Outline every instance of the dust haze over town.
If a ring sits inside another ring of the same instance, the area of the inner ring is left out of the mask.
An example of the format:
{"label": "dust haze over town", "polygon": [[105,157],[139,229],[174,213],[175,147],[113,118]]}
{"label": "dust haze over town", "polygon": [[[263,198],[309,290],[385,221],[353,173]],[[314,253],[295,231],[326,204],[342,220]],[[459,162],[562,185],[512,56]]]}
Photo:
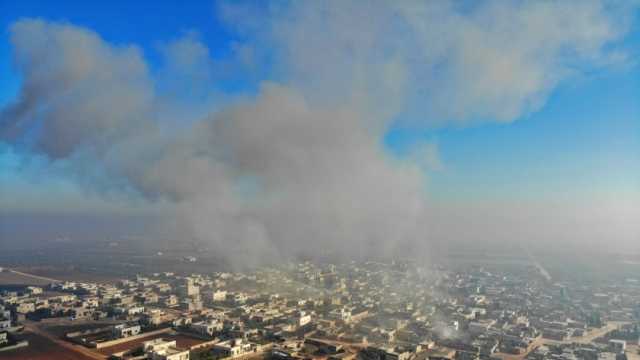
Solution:
{"label": "dust haze over town", "polygon": [[[149,295],[171,319],[180,351],[194,344],[184,339],[182,317],[212,322],[202,307],[221,311],[219,329],[203,336],[215,347],[201,352],[191,347],[191,357],[217,356],[242,328],[249,343],[282,340],[338,341],[344,332],[354,337],[344,352],[362,359],[406,356],[383,347],[424,345],[423,329],[441,352],[414,348],[406,359],[474,353],[451,339],[468,345],[495,335],[497,344],[488,355],[478,349],[476,356],[529,356],[556,341],[542,359],[565,352],[571,341],[561,332],[571,328],[579,344],[606,343],[588,356],[572,348],[577,357],[638,355],[615,346],[637,335],[640,246],[640,33],[638,1],[224,1],[94,4],[64,2],[58,7],[33,1],[1,5],[0,70],[0,266],[0,288],[12,330],[24,325],[31,343],[79,341],[63,323],[65,341],[40,321],[38,291],[44,289],[44,297],[75,294],[55,310],[47,304],[47,318],[88,318],[122,338],[125,331],[151,333]],[[255,314],[245,308],[276,292],[302,304],[283,312],[306,324],[287,329],[255,324]],[[316,354],[277,347],[251,348],[261,356],[320,357]],[[526,306],[513,312],[514,329],[498,326],[506,315],[493,314],[499,304],[520,302]],[[416,333],[398,340],[380,325],[395,316],[409,322],[395,330]],[[87,341],[75,355],[97,358],[115,355],[92,350]],[[539,311],[569,318],[561,331],[543,315]],[[381,330],[364,330],[355,325],[373,318]],[[142,346],[154,360],[163,350],[147,350],[166,343]],[[396,309],[390,318],[380,304]],[[618,292],[623,295],[605,299],[599,296]],[[136,299],[118,307],[129,294]],[[85,292],[98,296],[95,305]],[[10,343],[22,344],[19,334]],[[463,305],[452,313],[443,309]]]}

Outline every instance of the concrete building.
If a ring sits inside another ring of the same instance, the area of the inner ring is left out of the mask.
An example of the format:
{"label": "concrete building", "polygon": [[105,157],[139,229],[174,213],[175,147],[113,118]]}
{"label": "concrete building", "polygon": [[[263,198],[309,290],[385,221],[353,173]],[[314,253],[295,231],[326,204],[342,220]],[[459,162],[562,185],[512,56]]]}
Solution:
{"label": "concrete building", "polygon": [[159,309],[151,309],[153,310],[148,310],[142,315],[141,320],[144,324],[149,325],[156,326],[166,322],[170,321],[173,317],[169,315],[165,312]]}
{"label": "concrete building", "polygon": [[626,341],[624,340],[611,339],[610,341],[609,339],[609,347],[613,353],[624,353],[626,349]]}
{"label": "concrete building", "polygon": [[258,352],[259,350],[256,345],[245,342],[241,339],[233,339],[227,341],[221,342],[217,344],[213,347],[214,352],[224,357],[231,357],[229,358],[239,357],[248,354]]}
{"label": "concrete building", "polygon": [[202,310],[203,308],[203,303],[200,299],[199,296],[195,296],[195,297],[186,299],[180,303],[182,309],[190,312]]}
{"label": "concrete building", "polygon": [[223,322],[216,319],[210,319],[210,320],[193,323],[190,326],[194,331],[204,335],[212,336],[216,333],[222,331],[224,326]]}
{"label": "concrete building", "polygon": [[172,294],[165,298],[163,302],[165,306],[170,307],[174,307],[178,305],[179,304],[179,300],[178,297]]}
{"label": "concrete building", "polygon": [[87,319],[92,317],[94,310],[83,307],[77,307],[71,310],[71,320]]}
{"label": "concrete building", "polygon": [[188,349],[181,349],[177,348],[175,340],[166,340],[158,338],[153,340],[144,342],[143,345],[143,349],[146,353],[148,359],[155,360],[189,360],[190,356],[190,353]]}
{"label": "concrete building", "polygon": [[117,324],[119,325],[115,325],[113,329],[113,333],[114,337],[119,338],[123,338],[133,336],[140,334],[141,330],[141,329],[140,325],[126,324]]}
{"label": "concrete building", "polygon": [[0,319],[2,318],[7,319],[11,319],[11,312],[10,310],[5,308],[4,306],[0,305]]}
{"label": "concrete building", "polygon": [[36,307],[34,302],[24,302],[19,304],[16,308],[16,312],[22,314],[27,314],[36,310]]}
{"label": "concrete building", "polygon": [[227,291],[216,290],[212,295],[212,300],[215,302],[222,302],[226,300],[227,296]]}
{"label": "concrete building", "polygon": [[200,294],[199,287],[195,284],[193,279],[191,278],[185,278],[184,280],[184,284],[180,286],[178,290],[180,295],[182,296],[191,297],[196,296]]}
{"label": "concrete building", "polygon": [[32,286],[28,286],[27,289],[27,291],[33,295],[43,294],[43,289],[39,287]]}

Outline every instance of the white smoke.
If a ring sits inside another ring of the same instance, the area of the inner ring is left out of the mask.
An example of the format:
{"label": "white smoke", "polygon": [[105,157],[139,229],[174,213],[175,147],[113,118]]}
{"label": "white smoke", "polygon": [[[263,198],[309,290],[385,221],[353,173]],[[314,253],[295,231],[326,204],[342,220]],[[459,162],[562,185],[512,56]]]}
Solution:
{"label": "white smoke", "polygon": [[[108,44],[92,31],[72,25],[31,19],[18,21],[10,28],[16,64],[24,79],[19,99],[0,113],[1,135],[6,141],[23,144],[49,158],[52,164],[66,163],[77,181],[104,192],[137,193],[151,203],[169,204],[164,216],[175,220],[177,240],[197,238],[234,259],[252,263],[298,253],[317,255],[341,253],[351,256],[391,254],[425,245],[426,221],[423,169],[442,167],[433,144],[424,147],[422,162],[391,157],[382,143],[385,132],[399,117],[415,124],[434,126],[445,121],[466,122],[489,118],[505,122],[539,108],[556,84],[585,70],[625,60],[611,44],[620,39],[627,29],[623,6],[613,7],[600,2],[488,2],[465,10],[450,2],[328,2],[294,2],[262,9],[268,13],[256,16],[250,6],[224,5],[225,20],[252,40],[238,48],[237,64],[220,64],[210,59],[207,48],[192,33],[163,47],[166,62],[159,73],[152,73],[138,47]],[[257,94],[231,99],[216,90],[215,81],[227,70],[255,65],[263,55],[277,59],[272,82],[263,81]]]}

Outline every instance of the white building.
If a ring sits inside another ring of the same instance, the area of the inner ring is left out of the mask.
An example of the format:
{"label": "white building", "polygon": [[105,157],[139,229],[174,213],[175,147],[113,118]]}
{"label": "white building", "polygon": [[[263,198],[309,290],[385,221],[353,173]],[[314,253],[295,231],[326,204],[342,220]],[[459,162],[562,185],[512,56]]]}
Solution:
{"label": "white building", "polygon": [[311,322],[311,314],[308,314],[303,311],[302,311],[297,318],[297,320],[298,326],[302,326],[306,325]]}
{"label": "white building", "polygon": [[343,321],[347,323],[351,321],[351,315],[352,317],[351,309],[344,307],[338,310],[338,309],[331,311],[330,316],[331,318]]}
{"label": "white building", "polygon": [[83,307],[76,307],[71,310],[71,320],[75,320],[84,319],[90,318],[93,314],[94,310],[92,309],[87,308]]}
{"label": "white building", "polygon": [[222,331],[224,326],[223,322],[216,319],[211,319],[206,321],[202,321],[191,324],[190,328],[201,334],[206,335],[213,336],[214,333]]}
{"label": "white building", "polygon": [[155,360],[189,360],[189,350],[179,349],[176,346],[176,341],[174,340],[171,341],[158,338],[153,340],[144,342],[143,344],[143,348],[147,355],[148,359]]}
{"label": "white building", "polygon": [[43,289],[39,287],[32,286],[28,286],[27,289],[27,291],[31,293],[32,295],[36,295],[41,294],[43,293]]}
{"label": "white building", "polygon": [[19,304],[16,308],[16,312],[21,314],[25,314],[36,311],[36,307],[34,302],[24,302]]}
{"label": "white building", "polygon": [[251,353],[256,353],[260,351],[257,345],[245,342],[241,339],[234,339],[222,342],[221,342],[213,346],[214,351],[220,354],[224,357],[232,357],[230,358],[239,357]]}
{"label": "white building", "polygon": [[233,300],[235,304],[244,304],[250,298],[244,293],[240,292],[233,294]]}
{"label": "white building", "polygon": [[163,302],[165,306],[169,307],[173,307],[179,304],[179,300],[178,297],[172,294],[165,298]]}
{"label": "white building", "polygon": [[289,320],[289,326],[285,329],[288,331],[294,331],[300,327],[304,326],[310,323],[311,321],[311,315],[306,313],[305,311],[301,311],[292,316]]}
{"label": "white building", "polygon": [[626,341],[624,340],[611,339],[610,341],[609,339],[609,346],[611,350],[615,353],[624,353],[626,349]]}
{"label": "white building", "polygon": [[119,324],[114,326],[113,331],[113,335],[117,338],[123,338],[133,336],[140,334],[141,330],[141,329],[140,325]]}
{"label": "white building", "polygon": [[598,354],[598,360],[614,360],[616,359],[616,355],[615,353],[607,352],[602,352]]}
{"label": "white building", "polygon": [[125,307],[127,306],[123,307],[120,307],[114,308],[114,312],[118,314],[127,315],[131,316],[133,315],[143,314],[145,309],[144,306],[133,306]]}
{"label": "white building", "polygon": [[192,318],[183,316],[173,320],[172,324],[174,327],[185,326],[192,324]]}
{"label": "white building", "polygon": [[216,302],[220,302],[225,301],[227,297],[227,293],[226,291],[218,290],[214,292],[212,296],[213,299],[212,300]]}
{"label": "white building", "polygon": [[185,282],[184,285],[180,286],[179,291],[179,292],[182,296],[186,296],[190,297],[199,295],[200,291],[199,287],[195,284],[193,279],[189,278],[185,278]]}
{"label": "white building", "polygon": [[93,296],[87,296],[82,299],[82,306],[88,308],[95,308],[99,307],[100,303],[98,298]]}
{"label": "white building", "polygon": [[167,313],[159,309],[152,309],[146,311],[142,316],[141,320],[144,324],[157,326],[172,319]]}

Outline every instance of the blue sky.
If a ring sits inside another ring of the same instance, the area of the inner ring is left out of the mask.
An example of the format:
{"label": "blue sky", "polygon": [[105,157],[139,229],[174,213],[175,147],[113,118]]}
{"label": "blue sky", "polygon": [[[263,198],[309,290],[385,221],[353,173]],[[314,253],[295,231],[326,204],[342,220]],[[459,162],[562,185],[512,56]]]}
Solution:
{"label": "blue sky", "polygon": [[[590,68],[583,73],[563,79],[553,86],[539,107],[531,111],[521,111],[507,121],[492,117],[491,111],[483,115],[485,121],[449,121],[447,112],[441,115],[442,119],[425,123],[415,122],[416,112],[402,113],[380,140],[388,153],[404,158],[418,144],[432,144],[436,145],[439,166],[425,170],[427,198],[438,203],[539,201],[543,199],[578,199],[608,197],[637,197],[640,192],[640,68],[637,60],[640,53],[640,28],[636,20],[630,30],[616,44],[629,58],[623,65]],[[192,32],[207,47],[211,58],[219,61],[232,60],[233,47],[242,44],[262,45],[263,39],[250,31],[239,31],[221,20],[217,4],[211,1],[111,1],[107,2],[77,1],[0,1],[0,25],[3,30],[0,37],[0,105],[6,106],[16,100],[21,86],[21,74],[12,65],[13,50],[8,29],[16,20],[23,18],[40,18],[47,21],[64,22],[94,31],[107,43],[119,45],[134,44],[141,48],[153,74],[162,68],[161,47]],[[37,204],[40,193],[47,193],[52,202],[77,201],[74,187],[82,187],[66,177],[63,172],[52,174],[53,181],[35,183],[17,169],[22,157],[41,156],[36,152],[5,144],[5,150],[0,155],[0,165],[5,185],[13,190],[12,199],[22,196],[30,201],[35,212],[40,207],[51,210],[48,205]],[[261,81],[289,79],[273,68],[270,50],[261,51],[257,73],[252,75],[236,74],[212,86],[223,95],[254,94]],[[0,203],[8,211],[15,210],[16,200]]]}
{"label": "blue sky", "polygon": [[389,134],[388,142],[395,148],[401,148],[415,141],[437,141],[444,168],[431,174],[432,195],[443,200],[450,198],[526,198],[566,196],[637,192],[640,182],[640,74],[637,69],[628,71],[600,75],[576,85],[563,86],[555,91],[543,109],[508,124],[486,124],[469,127],[418,131],[399,129]]}

